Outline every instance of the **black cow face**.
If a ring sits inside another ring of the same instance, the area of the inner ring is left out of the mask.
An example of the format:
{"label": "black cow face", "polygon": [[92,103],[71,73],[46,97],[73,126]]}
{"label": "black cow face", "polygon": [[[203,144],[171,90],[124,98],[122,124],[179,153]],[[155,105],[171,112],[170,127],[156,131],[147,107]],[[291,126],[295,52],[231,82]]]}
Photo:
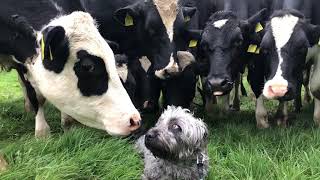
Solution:
{"label": "black cow face", "polygon": [[237,75],[242,69],[245,61],[241,58],[246,54],[246,49],[254,37],[256,24],[263,20],[267,14],[265,9],[245,21],[240,20],[231,12],[217,12],[211,16],[206,26],[202,35],[201,45],[201,52],[204,57],[203,57],[210,65],[210,69],[205,84],[205,88],[207,92],[216,96],[224,95],[228,93],[232,90],[235,79]]}
{"label": "black cow face", "polygon": [[320,27],[312,25],[305,21],[303,15],[302,15],[295,11],[277,11],[272,17],[266,28],[266,32],[261,43],[261,52],[265,55],[266,73],[267,81],[265,84],[263,91],[264,96],[270,99],[292,100],[296,95],[298,86],[300,86],[302,82],[302,72],[309,47],[314,45],[319,41]]}
{"label": "black cow face", "polygon": [[170,42],[169,35],[165,26],[162,18],[159,13],[157,5],[152,1],[140,1],[136,3],[120,9],[115,12],[115,18],[124,26],[129,30],[134,31],[137,41],[133,43],[139,43],[139,47],[143,48],[143,51],[148,50],[147,55],[154,65],[154,69],[161,69],[165,67],[169,62],[170,56],[172,51]]}
{"label": "black cow face", "polygon": [[17,15],[15,15],[11,17],[0,17],[0,44],[1,48],[0,53],[3,54],[10,55],[14,55],[14,56],[18,61],[23,62],[29,57],[31,57],[36,54],[36,49],[38,46],[36,40],[36,34],[32,27],[30,26],[24,17],[21,17]]}

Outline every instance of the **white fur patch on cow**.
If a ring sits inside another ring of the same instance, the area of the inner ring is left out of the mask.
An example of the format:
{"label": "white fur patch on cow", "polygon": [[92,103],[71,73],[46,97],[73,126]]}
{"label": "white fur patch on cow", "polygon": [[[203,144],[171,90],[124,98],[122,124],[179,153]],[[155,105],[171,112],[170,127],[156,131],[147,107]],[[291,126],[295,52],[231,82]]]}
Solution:
{"label": "white fur patch on cow", "polygon": [[118,64],[116,68],[117,68],[117,70],[119,77],[123,80],[121,81],[126,82],[128,77],[128,68],[126,64],[122,64],[118,66]]}
{"label": "white fur patch on cow", "polygon": [[179,71],[179,67],[177,63],[178,62],[175,62],[173,57],[171,55],[170,60],[169,64],[163,69],[159,70],[158,69],[155,73],[156,76],[161,79],[166,79],[166,75],[178,73]]}
{"label": "white fur patch on cow", "polygon": [[221,20],[215,21],[213,24],[213,26],[220,29],[227,23],[228,19],[223,19]]}
{"label": "white fur patch on cow", "polygon": [[173,39],[173,28],[174,22],[176,19],[178,12],[178,1],[176,0],[153,0],[156,7],[159,13],[163,23],[164,24],[167,31],[169,37],[172,42]]}
{"label": "white fur patch on cow", "polygon": [[151,66],[151,63],[149,59],[145,56],[141,57],[139,60],[141,65],[145,72],[149,72],[148,71]]}
{"label": "white fur patch on cow", "polygon": [[[61,111],[64,112],[83,124],[94,128],[106,130],[109,134],[116,135],[128,135],[133,130],[130,126],[130,118],[140,116],[137,110],[134,106],[129,97],[121,82],[116,69],[116,65],[114,55],[111,49],[99,32],[96,26],[94,19],[88,13],[80,12],[73,12],[72,14],[59,17],[51,21],[46,27],[51,26],[62,26],[69,41],[69,50],[70,54],[62,72],[57,74],[44,68],[41,58],[41,54],[32,62],[25,63],[28,69],[28,78],[34,87],[47,99]],[[105,64],[109,76],[107,92],[101,95],[86,97],[82,95],[77,85],[78,79],[74,71],[74,64],[78,61],[76,53],[81,50],[85,50],[92,55],[102,58]],[[41,34],[37,37],[41,40]]]}
{"label": "white fur patch on cow", "polygon": [[177,53],[177,57],[179,64],[179,68],[180,66],[181,71],[184,71],[185,68],[191,64],[195,62],[195,58],[190,52],[186,51],[178,51]]}
{"label": "white fur patch on cow", "polygon": [[299,20],[299,18],[295,16],[291,15],[286,15],[282,17],[275,17],[271,19],[271,26],[272,32],[275,42],[278,56],[279,62],[275,76],[270,80],[266,82],[265,86],[264,87],[263,94],[268,98],[273,98],[269,96],[268,89],[270,86],[275,85],[288,86],[288,82],[283,76],[281,67],[283,63],[283,58],[281,54],[282,48],[287,44],[291,37],[293,33],[294,29],[297,24]]}

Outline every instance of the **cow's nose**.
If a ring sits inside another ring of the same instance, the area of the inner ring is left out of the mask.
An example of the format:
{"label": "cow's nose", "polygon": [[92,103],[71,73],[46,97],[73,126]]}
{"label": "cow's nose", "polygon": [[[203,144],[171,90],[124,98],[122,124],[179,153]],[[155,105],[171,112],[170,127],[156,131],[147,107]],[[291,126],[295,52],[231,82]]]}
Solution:
{"label": "cow's nose", "polygon": [[229,89],[233,87],[233,85],[232,81],[231,81],[227,78],[210,78],[209,80],[208,78],[208,83],[212,90],[214,94],[214,95],[219,96],[223,95],[224,93],[225,92],[229,90]]}
{"label": "cow's nose", "polygon": [[140,127],[141,123],[141,118],[139,114],[136,114],[132,115],[129,121],[130,123],[130,127],[131,131],[135,131],[136,130]]}
{"label": "cow's nose", "polygon": [[279,84],[271,84],[268,88],[269,94],[274,97],[283,97],[288,91],[288,87],[287,85]]}

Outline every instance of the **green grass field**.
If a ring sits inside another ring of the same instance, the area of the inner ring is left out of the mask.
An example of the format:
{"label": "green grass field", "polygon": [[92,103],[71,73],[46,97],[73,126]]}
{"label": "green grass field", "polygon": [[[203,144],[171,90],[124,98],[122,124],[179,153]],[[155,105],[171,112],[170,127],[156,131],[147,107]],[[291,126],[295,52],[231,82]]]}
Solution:
{"label": "green grass field", "polygon": [[[139,179],[143,169],[143,164],[141,159],[134,149],[132,142],[124,139],[113,138],[100,131],[83,127],[77,127],[67,133],[63,133],[60,127],[59,112],[49,104],[46,107],[46,118],[51,127],[52,133],[51,137],[47,139],[34,139],[34,122],[33,115],[25,113],[23,107],[23,100],[16,73],[0,73],[0,151],[5,157],[9,164],[9,170],[0,173],[0,180],[26,179]],[[241,112],[229,114],[222,118],[209,118],[202,115],[210,130],[210,137],[209,152],[211,165],[209,179],[289,179],[320,179],[320,130],[314,128],[312,117],[312,106],[305,106],[302,113],[298,115],[287,129],[275,127],[265,130],[259,130],[255,127],[254,108],[254,97],[242,98]],[[268,105],[274,113],[276,106],[275,102],[269,102]]]}

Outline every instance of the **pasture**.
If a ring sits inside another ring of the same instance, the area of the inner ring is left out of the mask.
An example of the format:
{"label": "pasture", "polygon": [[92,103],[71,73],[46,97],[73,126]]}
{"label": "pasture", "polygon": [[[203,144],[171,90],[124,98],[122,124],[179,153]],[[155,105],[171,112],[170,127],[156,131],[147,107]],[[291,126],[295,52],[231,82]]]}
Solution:
{"label": "pasture", "polygon": [[[109,136],[104,132],[84,127],[80,125],[65,134],[60,127],[60,113],[48,103],[46,107],[46,117],[51,128],[51,137],[46,139],[34,139],[34,120],[32,114],[24,113],[22,93],[15,73],[0,73],[0,151],[5,157],[9,164],[9,170],[0,173],[0,180],[25,179],[127,179],[139,179],[143,169],[143,162],[133,147],[133,143],[125,139],[113,138]],[[210,133],[209,153],[211,165],[209,179],[316,179],[320,179],[320,131],[314,127],[312,119],[312,105],[305,105],[302,113],[298,114],[289,127],[285,129],[274,126],[265,130],[259,130],[255,127],[254,108],[254,99],[252,95],[248,97],[242,97],[241,107],[242,111],[238,113],[231,113],[222,117],[205,117],[202,112],[198,115],[204,118],[209,127]],[[268,102],[268,108],[273,107],[271,112],[275,112],[276,103]],[[155,121],[152,117],[143,119],[150,122]]]}

